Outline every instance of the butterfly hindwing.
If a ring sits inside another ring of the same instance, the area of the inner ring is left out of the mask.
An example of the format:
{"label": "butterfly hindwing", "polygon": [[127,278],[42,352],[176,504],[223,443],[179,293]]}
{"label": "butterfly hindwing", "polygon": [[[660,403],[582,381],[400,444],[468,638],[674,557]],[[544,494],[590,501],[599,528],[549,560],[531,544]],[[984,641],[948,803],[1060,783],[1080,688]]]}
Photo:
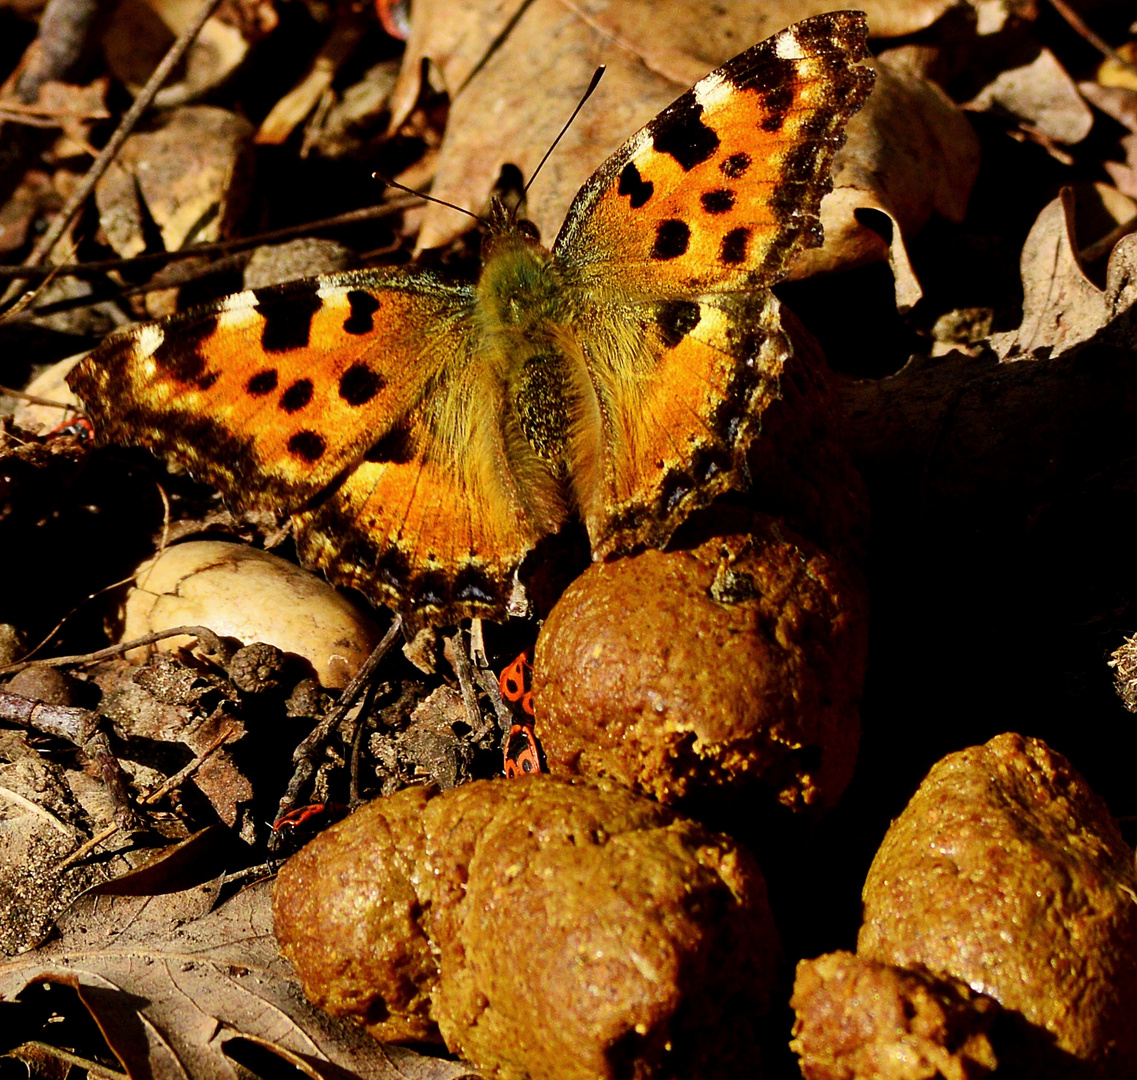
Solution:
{"label": "butterfly hindwing", "polygon": [[[467,354],[464,371],[430,395],[394,436],[380,441],[334,490],[294,518],[298,549],[306,565],[320,568],[334,581],[357,588],[399,608],[417,620],[436,622],[471,615],[505,617],[513,573],[541,537],[558,529],[569,512],[559,486],[543,467],[509,418],[504,385],[484,356]],[[431,432],[428,442],[414,435]]]}
{"label": "butterfly hindwing", "polygon": [[698,300],[655,302],[598,312],[584,330],[590,348],[599,355],[622,353],[620,362],[593,364],[605,377],[597,380],[597,423],[579,428],[572,474],[575,494],[598,558],[647,546],[663,546],[689,513],[729,489],[746,486],[746,452],[760,425],[762,413],[779,394],[779,381],[792,349],[781,329],[776,300],[764,293],[711,294]]}

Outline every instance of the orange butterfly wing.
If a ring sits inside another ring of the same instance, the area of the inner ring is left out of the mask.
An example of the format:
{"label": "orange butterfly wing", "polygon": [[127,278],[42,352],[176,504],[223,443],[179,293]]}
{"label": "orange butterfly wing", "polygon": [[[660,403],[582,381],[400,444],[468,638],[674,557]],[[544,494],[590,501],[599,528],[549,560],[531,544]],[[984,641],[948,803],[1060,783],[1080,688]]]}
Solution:
{"label": "orange butterfly wing", "polygon": [[847,120],[861,107],[873,84],[873,72],[855,63],[865,55],[865,19],[859,12],[837,12],[805,20],[758,44],[699,82],[623,145],[580,191],[553,248],[577,297],[579,344],[595,395],[575,433],[571,467],[573,486],[597,555],[665,542],[685,516],[723,491],[747,485],[746,453],[793,349],[781,332],[776,300],[767,292],[795,251],[820,243],[819,206],[830,185],[830,168]]}
{"label": "orange butterfly wing", "polygon": [[115,334],[76,366],[68,382],[86,403],[102,440],[147,447],[218,486],[239,511],[258,508],[294,515],[293,524],[301,557],[333,578],[428,619],[504,613],[513,571],[540,537],[558,525],[565,515],[558,491],[524,442],[502,419],[503,380],[478,353],[472,290],[420,271],[358,272],[238,294],[211,306]]}

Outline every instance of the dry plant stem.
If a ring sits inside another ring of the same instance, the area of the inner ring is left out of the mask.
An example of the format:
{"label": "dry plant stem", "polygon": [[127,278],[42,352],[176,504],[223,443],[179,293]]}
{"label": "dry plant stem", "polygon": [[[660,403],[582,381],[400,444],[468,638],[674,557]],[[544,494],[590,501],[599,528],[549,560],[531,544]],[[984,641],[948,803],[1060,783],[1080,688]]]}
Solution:
{"label": "dry plant stem", "polygon": [[115,806],[115,818],[119,827],[132,829],[138,826],[137,815],[130,801],[119,763],[111,748],[107,734],[99,728],[100,718],[96,713],[80,708],[45,703],[6,691],[0,690],[0,718],[72,743],[91,758],[96,764]]}
{"label": "dry plant stem", "polygon": [[1133,74],[1137,74],[1137,66],[1127,60],[1094,32],[1064,0],[1049,0],[1052,6],[1072,28],[1090,44],[1100,52],[1125,68]]}
{"label": "dry plant stem", "polygon": [[45,1057],[55,1060],[65,1065],[85,1070],[90,1080],[129,1080],[128,1075],[93,1060],[84,1058],[68,1051],[44,1042],[36,1041],[28,1041],[8,1052],[7,1056],[23,1061],[20,1053],[23,1049],[28,1058],[37,1061]]}
{"label": "dry plant stem", "polygon": [[149,805],[158,801],[175,788],[181,785],[195,773],[208,758],[212,754],[223,745],[236,730],[235,726],[230,726],[225,729],[200,753],[189,763],[166,780],[151,792],[139,800],[142,805]]}
{"label": "dry plant stem", "polygon": [[35,660],[24,660],[0,669],[0,676],[13,675],[35,664],[51,667],[59,667],[75,665],[88,665],[112,658],[137,648],[143,647],[173,636],[189,636],[197,638],[209,653],[218,656],[224,663],[229,651],[219,637],[206,627],[187,625],[155,632],[90,653]]}
{"label": "dry plant stem", "polygon": [[513,722],[512,715],[505,704],[501,694],[499,681],[490,669],[476,668],[475,676],[484,693],[488,696],[500,726],[508,739],[508,733]]}
{"label": "dry plant stem", "polygon": [[153,281],[135,287],[123,289],[117,288],[101,291],[97,289],[88,295],[73,297],[34,306],[21,311],[18,317],[8,318],[5,322],[27,322],[53,315],[79,310],[110,301],[120,301],[166,289],[180,287],[190,283],[203,281],[215,275],[243,269],[250,257],[247,252],[221,258],[202,267],[185,267],[182,272],[172,273],[160,281]]}
{"label": "dry plant stem", "polygon": [[[391,216],[419,203],[422,199],[403,197],[385,203],[245,237],[188,247],[174,251],[152,253],[124,259],[120,258],[49,267],[32,267],[0,265],[0,280],[15,278],[37,280],[52,275],[85,278],[100,277],[112,271],[138,269],[206,255],[222,255],[311,233]],[[108,299],[103,296],[98,302]]]}
{"label": "dry plant stem", "polygon": [[120,827],[117,823],[113,823],[83,843],[79,848],[56,865],[55,869],[56,873],[60,873],[81,860],[118,832]]}
{"label": "dry plant stem", "polygon": [[0,385],[0,395],[10,397],[40,406],[56,408],[73,412],[78,412],[76,406],[45,398],[19,390]]}
{"label": "dry plant stem", "polygon": [[377,685],[374,680],[369,683],[364,701],[355,716],[351,731],[351,747],[349,771],[349,806],[352,810],[362,804],[360,779],[361,773],[363,736],[366,729],[365,719],[370,711],[376,693]]}
{"label": "dry plant stem", "polygon": [[315,773],[317,766],[317,757],[322,750],[329,736],[343,721],[402,630],[402,617],[396,615],[386,634],[360,668],[355,677],[344,690],[338,703],[297,747],[293,755],[294,773],[278,806],[278,820],[298,805],[301,791]]}
{"label": "dry plant stem", "polygon": [[[138,801],[142,804],[148,805],[157,801],[186,780],[234,733],[235,728],[230,726],[217,736],[209,746],[184,767]],[[86,841],[74,852],[56,866],[57,873],[79,861],[119,831],[123,826],[117,821]]]}
{"label": "dry plant stem", "polygon": [[73,837],[73,830],[66,825],[46,808],[42,807],[9,788],[0,785],[0,796],[15,804],[20,806],[46,821],[54,829],[69,839]]}
{"label": "dry plant stem", "polygon": [[[159,90],[194,40],[208,19],[220,4],[221,0],[205,0],[197,15],[173,43],[155,70],[78,186],[25,260],[26,264],[36,266],[44,261],[82,206]],[[8,300],[24,283],[16,278],[10,285],[4,300]]]}
{"label": "dry plant stem", "polygon": [[457,676],[461,695],[472,737],[476,741],[480,740],[486,733],[489,727],[481,713],[474,684],[474,670],[466,650],[463,631],[459,629],[451,640],[451,662]]}

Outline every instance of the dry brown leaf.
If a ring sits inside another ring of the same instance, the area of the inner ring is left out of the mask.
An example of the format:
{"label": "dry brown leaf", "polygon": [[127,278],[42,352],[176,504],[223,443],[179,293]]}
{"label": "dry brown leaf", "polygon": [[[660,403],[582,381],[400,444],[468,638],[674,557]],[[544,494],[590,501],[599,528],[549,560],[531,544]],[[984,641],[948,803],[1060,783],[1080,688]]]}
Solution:
{"label": "dry brown leaf", "polygon": [[56,210],[61,201],[49,175],[42,170],[28,169],[18,185],[0,208],[0,254],[17,251],[27,240],[32,223],[45,210]]}
{"label": "dry brown leaf", "polygon": [[[1001,360],[1052,358],[1086,342],[1110,326],[1137,301],[1137,235],[1130,234],[1118,242],[1109,257],[1104,290],[1087,278],[1078,256],[1079,247],[1075,231],[1075,192],[1067,186],[1039,215],[1026,240],[1020,262],[1023,287],[1023,319],[1017,330],[993,335],[990,344]],[[1118,220],[1132,219],[1137,207],[1114,190],[1100,184],[1094,186],[1102,207]]]}
{"label": "dry brown leaf", "polygon": [[1092,113],[1080,95],[1077,86],[1055,56],[1045,47],[1031,63],[1003,71],[965,106],[974,111],[993,112],[1014,117],[1030,130],[1046,138],[1070,145],[1080,142],[1089,132],[1093,122]]}
{"label": "dry brown leaf", "polygon": [[[788,276],[797,278],[888,258],[893,272],[898,310],[908,310],[922,297],[922,290],[909,261],[905,245],[935,213],[954,223],[963,220],[980,161],[979,141],[968,119],[935,84],[904,68],[891,65],[884,56],[876,62],[877,82],[865,106],[848,124],[848,140],[834,163],[834,191],[822,201],[821,216],[826,238],[824,247],[799,253]],[[876,229],[866,224],[865,210],[886,216],[890,226]]]}
{"label": "dry brown leaf", "polygon": [[73,985],[98,1023],[111,1049],[132,1077],[220,1080],[243,1075],[224,1051],[230,1039],[249,1039],[289,1060],[310,1077],[344,1079],[344,1073],[367,1080],[451,1080],[472,1074],[467,1066],[375,1043],[359,1028],[330,1018],[306,1001],[288,963],[278,954],[272,931],[271,882],[262,880],[216,907],[219,882],[164,895],[83,896],[59,921],[59,938],[35,951],[0,964],[0,999],[11,1001],[31,982],[48,981]]}
{"label": "dry brown leaf", "polygon": [[1125,160],[1121,162],[1105,161],[1101,164],[1120,193],[1128,198],[1137,199],[1137,133],[1132,133],[1120,139],[1120,145],[1125,156]]}
{"label": "dry brown leaf", "polygon": [[233,113],[211,106],[188,106],[169,113],[155,131],[132,134],[97,185],[95,194],[102,229],[110,245],[123,257],[135,256],[146,249],[145,227],[148,218],[158,227],[166,251],[178,250],[188,242],[212,242],[227,236],[232,220],[241,212],[247,197],[247,167],[252,128],[247,121]]}
{"label": "dry brown leaf", "polygon": [[1137,89],[1122,87],[1105,86],[1095,82],[1080,82],[1077,89],[1089,102],[1133,132],[1137,132]]}
{"label": "dry brown leaf", "polygon": [[[579,100],[596,66],[607,64],[605,78],[546,165],[529,195],[527,213],[549,242],[556,233],[574,196],[595,168],[629,136],[707,72],[788,24],[811,15],[848,6],[831,0],[746,0],[709,10],[700,0],[626,0],[610,4],[544,0],[459,6],[440,0],[416,4],[413,28],[392,102],[392,126],[405,119],[418,94],[422,58],[431,59],[453,101],[432,194],[460,206],[481,212],[504,164],[515,164],[528,179]],[[891,32],[907,32],[929,24],[948,4],[892,5],[868,5],[870,29],[886,24]],[[469,227],[469,218],[433,204],[424,212],[419,249],[443,245]]]}
{"label": "dry brown leaf", "polygon": [[256,135],[256,143],[264,145],[282,145],[329,90],[337,73],[352,55],[366,32],[368,24],[361,14],[346,8],[344,12],[336,21],[327,39],[316,54],[306,74],[292,90],[279,100],[262,123]]}
{"label": "dry brown leaf", "polygon": [[[104,52],[109,68],[116,77],[135,93],[143,86],[176,36],[190,24],[200,7],[199,0],[122,0],[114,10],[103,38]],[[182,77],[176,82],[166,84],[156,95],[155,106],[167,108],[196,101],[219,85],[235,71],[247,54],[248,42],[238,27],[215,15],[208,19],[187,53],[181,67]]]}

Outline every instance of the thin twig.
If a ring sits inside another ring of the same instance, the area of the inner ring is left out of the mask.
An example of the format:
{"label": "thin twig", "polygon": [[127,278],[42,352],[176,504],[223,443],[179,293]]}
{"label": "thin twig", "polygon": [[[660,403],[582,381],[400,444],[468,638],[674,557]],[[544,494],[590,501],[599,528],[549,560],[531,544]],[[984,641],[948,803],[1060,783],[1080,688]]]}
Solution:
{"label": "thin twig", "polygon": [[117,822],[108,826],[85,842],[74,852],[56,864],[55,869],[57,874],[79,861],[119,831],[120,827]]}
{"label": "thin twig", "polygon": [[30,1040],[7,1052],[6,1056],[13,1057],[21,1061],[26,1060],[20,1055],[20,1050],[26,1050],[27,1056],[32,1058],[32,1053],[52,1058],[63,1064],[85,1070],[90,1080],[130,1080],[127,1074],[109,1067],[92,1059],[85,1058],[54,1045],[36,1040]]}
{"label": "thin twig", "polygon": [[463,631],[459,628],[450,640],[451,650],[451,662],[457,676],[462,699],[473,741],[478,742],[488,731],[490,726],[482,715],[477,698],[477,692],[474,686],[474,670],[466,651]]}
{"label": "thin twig", "polygon": [[365,720],[372,707],[376,695],[377,683],[372,679],[367,688],[367,692],[361,707],[356,715],[351,734],[351,749],[349,765],[349,791],[348,804],[353,810],[362,803],[361,786],[362,740],[367,726]]}
{"label": "thin twig", "polygon": [[338,727],[354,704],[402,630],[402,618],[397,614],[386,634],[360,668],[355,677],[344,690],[338,703],[297,747],[293,754],[294,773],[279,803],[277,820],[295,808],[299,801],[300,792],[316,771],[316,755],[323,747],[332,731]]}
{"label": "thin twig", "polygon": [[116,819],[121,827],[133,829],[137,826],[137,818],[127,792],[120,765],[101,726],[101,717],[91,710],[49,703],[0,689],[0,718],[72,743],[94,761],[115,807]]}
{"label": "thin twig", "polygon": [[[25,260],[26,265],[37,266],[41,264],[64,233],[136,125],[171,72],[194,41],[207,20],[220,4],[221,0],[205,0],[195,17],[178,36],[117,126],[116,130],[90,167],[84,177]],[[10,284],[5,300],[22,287],[23,281],[16,279]]]}
{"label": "thin twig", "polygon": [[388,202],[248,236],[190,246],[173,251],[149,253],[128,258],[119,258],[49,267],[32,267],[0,265],[0,280],[15,278],[34,280],[53,274],[60,276],[86,278],[102,276],[112,271],[135,270],[201,256],[222,255],[311,233],[386,217],[421,203],[419,198],[402,197],[392,199]]}
{"label": "thin twig", "polygon": [[75,404],[56,401],[38,395],[30,394],[25,391],[15,389],[0,385],[0,395],[11,397],[37,406],[58,408],[62,410],[69,410],[76,413],[80,411]]}
{"label": "thin twig", "polygon": [[137,648],[143,647],[174,636],[189,636],[197,638],[210,654],[226,659],[228,651],[221,639],[209,629],[201,626],[181,626],[155,632],[93,652],[33,661],[24,660],[0,669],[0,676],[15,674],[35,664],[52,667],[59,667],[73,665],[84,666],[103,661]]}
{"label": "thin twig", "polygon": [[1114,49],[1091,29],[1071,7],[1063,0],[1050,0],[1052,6],[1080,36],[1100,52],[1132,73],[1137,75],[1137,65],[1135,65]]}
{"label": "thin twig", "polygon": [[74,835],[74,830],[66,825],[57,817],[45,808],[37,804],[9,788],[0,784],[0,796],[1,796],[31,812],[47,821],[55,829],[70,840]]}
{"label": "thin twig", "polygon": [[151,792],[139,800],[141,804],[148,805],[158,801],[176,787],[182,784],[199,769],[204,762],[237,730],[236,725],[231,725],[223,731],[202,751],[189,763],[166,780]]}
{"label": "thin twig", "polygon": [[[155,802],[186,781],[236,730],[236,726],[230,725],[213,740],[210,745],[185,766],[139,800],[145,806]],[[58,872],[77,862],[118,832],[123,826],[117,821],[86,841],[74,852],[59,863],[55,868]]]}

